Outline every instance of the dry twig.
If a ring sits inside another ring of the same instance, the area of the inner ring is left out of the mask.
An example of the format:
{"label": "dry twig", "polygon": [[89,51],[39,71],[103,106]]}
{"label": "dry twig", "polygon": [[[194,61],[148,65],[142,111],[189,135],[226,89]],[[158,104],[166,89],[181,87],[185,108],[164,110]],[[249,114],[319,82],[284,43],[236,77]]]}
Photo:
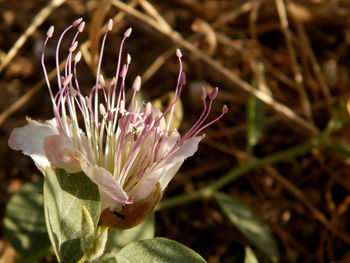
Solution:
{"label": "dry twig", "polygon": [[281,175],[278,171],[271,166],[266,166],[265,168],[274,179],[280,183],[294,195],[298,200],[302,202],[305,207],[313,214],[313,216],[329,230],[349,245],[350,245],[350,237],[344,233],[338,230],[326,217],[321,211],[316,208],[313,204],[304,194],[301,190],[300,190],[292,183],[287,179]]}
{"label": "dry twig", "polygon": [[252,8],[252,4],[250,1],[246,1],[240,8],[235,9],[223,15],[212,24],[212,26],[215,30],[216,29],[234,20],[239,16],[250,11]]}
{"label": "dry twig", "polygon": [[7,54],[4,58],[0,66],[0,74],[3,70],[10,62],[15,56],[19,50],[21,48],[28,38],[28,37],[32,35],[35,31],[47,18],[54,10],[65,2],[65,0],[52,0],[49,4],[42,9],[34,18],[31,24],[15,43]]}
{"label": "dry twig", "polygon": [[[313,51],[303,26],[301,22],[297,17],[293,20],[295,21],[296,27],[299,33],[301,42],[304,49],[309,58],[312,65],[312,68],[316,76],[318,82],[321,88],[321,92],[322,92],[324,97],[328,104],[330,104],[332,99],[332,97],[322,72],[321,68]],[[293,8],[293,5],[289,5],[290,8]]]}
{"label": "dry twig", "polygon": [[303,85],[303,76],[299,65],[296,58],[296,54],[292,42],[292,38],[287,17],[285,6],[283,0],[275,0],[279,17],[280,19],[282,31],[283,35],[284,35],[287,48],[291,62],[291,64],[294,74],[294,79],[296,83],[304,113],[308,120],[313,122],[311,108],[310,103]]}
{"label": "dry twig", "polygon": [[314,126],[291,110],[291,109],[277,101],[270,96],[263,92],[255,89],[250,85],[246,82],[241,79],[233,73],[219,63],[202,52],[192,44],[186,40],[177,32],[173,30],[166,30],[158,25],[158,24],[155,20],[118,0],[112,0],[112,4],[129,14],[142,21],[169,38],[178,45],[184,48],[190,52],[195,56],[200,59],[223,76],[228,79],[231,83],[254,95],[261,100],[272,107],[276,111],[282,114],[297,123],[308,131],[314,134],[318,134],[318,129]]}
{"label": "dry twig", "polygon": [[[21,107],[28,101],[29,101],[31,97],[39,91],[46,83],[45,79],[44,78],[41,80],[30,89],[24,94],[14,103],[0,114],[0,127],[6,119],[17,110]],[[52,80],[56,75],[56,68],[49,73],[48,78],[50,80]],[[65,63],[63,60],[60,65],[60,66],[61,71],[64,67]]]}

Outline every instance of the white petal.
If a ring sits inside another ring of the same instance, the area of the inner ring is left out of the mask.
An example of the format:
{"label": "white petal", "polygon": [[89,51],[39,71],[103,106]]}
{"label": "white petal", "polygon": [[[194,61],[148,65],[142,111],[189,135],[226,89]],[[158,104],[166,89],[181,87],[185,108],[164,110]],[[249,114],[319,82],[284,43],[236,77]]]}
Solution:
{"label": "white petal", "polygon": [[43,140],[47,137],[58,133],[54,119],[46,121],[35,121],[28,118],[28,124],[24,126],[14,129],[11,134],[9,139],[8,144],[12,149],[17,150],[21,150],[25,154],[30,156],[34,161],[39,170],[43,172],[46,166],[50,166],[50,164],[44,153],[43,148]]}
{"label": "white petal", "polygon": [[108,208],[112,211],[114,210],[118,210],[122,209],[122,204],[116,202],[114,199],[110,198],[110,196],[105,193],[101,191],[100,190],[101,207],[101,211],[102,211]]}
{"label": "white petal", "polygon": [[129,195],[135,200],[140,200],[147,199],[148,196],[154,192],[154,189],[157,182],[161,183],[160,184],[162,193],[170,181],[175,175],[181,166],[184,161],[181,161],[177,163],[172,163],[166,166],[164,166],[158,169],[155,169],[148,174],[145,175],[136,185],[130,192],[129,190]]}
{"label": "white petal", "polygon": [[184,161],[183,159],[183,161],[179,161],[179,162],[172,165],[167,166],[167,170],[162,174],[158,181],[160,184],[162,191],[164,191],[164,190],[176,174],[180,168]]}
{"label": "white petal", "polygon": [[152,177],[158,177],[157,179],[161,186],[162,192],[171,180],[175,175],[179,169],[186,158],[190,157],[198,150],[198,146],[199,142],[203,139],[203,136],[197,136],[186,141],[173,153],[167,158],[162,160],[155,168],[150,175]]}
{"label": "white petal", "polygon": [[71,143],[65,136],[61,135],[51,135],[44,139],[43,147],[45,154],[47,158],[50,162],[53,169],[57,168],[61,168],[70,173],[75,173],[81,171],[80,162],[77,158],[78,154],[76,150]]}
{"label": "white petal", "polygon": [[163,136],[161,143],[160,141],[160,145],[156,160],[156,162],[157,162],[171,150],[176,143],[178,141],[179,137],[177,133],[174,132],[169,135],[170,136],[164,137]]}
{"label": "white petal", "polygon": [[87,160],[92,164],[96,164],[95,159],[92,147],[92,145],[88,139],[87,138],[85,134],[85,133],[80,130],[81,131],[79,137],[80,135],[80,149],[79,149],[82,155],[84,155]]}
{"label": "white petal", "polygon": [[[111,174],[111,173],[102,167],[88,165],[85,161],[81,161],[81,166],[84,172],[93,182],[97,184],[101,192],[103,193],[116,202],[116,206],[119,204],[128,204],[132,202],[128,196],[122,188],[116,181]],[[100,203],[102,207],[105,207],[105,204]]]}
{"label": "white petal", "polygon": [[146,199],[148,196],[154,192],[154,188],[156,184],[157,180],[157,176],[150,176],[146,174],[129,192],[130,197],[132,197],[134,201],[142,200]]}
{"label": "white petal", "polygon": [[78,145],[74,145],[79,149],[80,152],[89,162],[94,164],[94,162],[95,160],[93,151],[91,147],[91,143],[88,140],[84,132],[84,131],[79,128],[78,129],[78,134],[75,133],[77,133],[76,128],[72,120],[71,120],[68,116],[66,120],[68,124],[69,133],[72,134],[76,134],[79,141]]}
{"label": "white petal", "polygon": [[198,145],[200,141],[205,137],[203,136],[196,136],[198,137],[191,138],[187,140],[176,150],[169,156],[165,159],[162,160],[157,166],[158,168],[164,166],[165,166],[171,163],[177,163],[186,159],[187,158],[192,156],[198,149]]}
{"label": "white petal", "polygon": [[[152,106],[152,115],[154,120],[157,116],[159,118],[162,114],[162,112],[157,108]],[[166,128],[166,123],[164,117],[159,120],[159,126],[160,130],[165,130]]]}

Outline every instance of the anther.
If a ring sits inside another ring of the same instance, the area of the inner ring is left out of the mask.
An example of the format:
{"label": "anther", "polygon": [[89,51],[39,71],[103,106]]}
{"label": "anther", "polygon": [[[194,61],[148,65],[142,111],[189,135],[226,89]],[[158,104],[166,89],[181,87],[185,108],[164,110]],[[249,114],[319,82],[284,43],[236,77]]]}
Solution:
{"label": "anther", "polygon": [[146,105],[145,110],[145,116],[147,116],[151,114],[152,112],[152,105],[149,101]]}
{"label": "anther", "polygon": [[85,25],[85,21],[83,21],[80,25],[79,23],[78,30],[80,33],[84,31]]}
{"label": "anther", "polygon": [[126,70],[126,65],[123,65],[122,70],[120,72],[120,77],[122,77],[122,78],[126,76],[127,68]]}
{"label": "anther", "polygon": [[81,59],[82,55],[80,51],[78,51],[74,58],[75,63],[78,63]]}
{"label": "anther", "polygon": [[108,31],[112,31],[113,25],[113,21],[111,18],[108,20],[107,29]]}
{"label": "anther", "polygon": [[50,26],[50,27],[47,32],[47,34],[46,34],[48,38],[51,38],[53,36],[54,30],[54,26]]}
{"label": "anther", "polygon": [[133,86],[134,87],[132,87],[135,92],[136,92],[140,91],[141,87],[141,77],[139,76],[137,76],[134,81]]}
{"label": "anther", "polygon": [[225,115],[228,111],[228,109],[227,105],[224,105],[222,110]]}
{"label": "anther", "polygon": [[83,19],[81,18],[79,18],[75,20],[72,25],[75,27],[76,27],[81,23]]}
{"label": "anther", "polygon": [[111,109],[108,109],[107,114],[107,119],[108,121],[112,121],[113,116],[111,111],[109,110]]}
{"label": "anther", "polygon": [[103,104],[101,103],[100,102],[99,108],[100,114],[103,116],[105,116],[106,112],[107,113],[105,108]]}
{"label": "anther", "polygon": [[63,86],[66,86],[70,83],[73,76],[73,74],[69,74],[67,78],[62,77],[62,80]]}
{"label": "anther", "polygon": [[179,59],[180,58],[182,57],[182,53],[180,49],[176,49],[176,55]]}
{"label": "anther", "polygon": [[127,29],[124,34],[125,37],[129,37],[131,35],[132,29],[131,27]]}
{"label": "anther", "polygon": [[71,53],[75,51],[78,45],[78,41],[76,41],[70,46],[69,51],[70,53],[71,51]]}
{"label": "anther", "polygon": [[105,87],[105,82],[104,78],[102,74],[100,74],[99,77],[99,83],[102,88]]}
{"label": "anther", "polygon": [[216,87],[209,95],[209,99],[212,100],[214,100],[216,97],[218,93],[218,87]]}
{"label": "anther", "polygon": [[129,53],[128,52],[126,58],[126,62],[129,66],[131,62],[131,57]]}

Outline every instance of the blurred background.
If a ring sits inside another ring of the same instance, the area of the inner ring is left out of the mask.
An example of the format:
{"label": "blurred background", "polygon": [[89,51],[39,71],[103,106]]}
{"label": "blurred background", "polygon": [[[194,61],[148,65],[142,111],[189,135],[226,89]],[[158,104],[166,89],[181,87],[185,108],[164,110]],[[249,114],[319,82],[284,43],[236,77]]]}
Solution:
{"label": "blurred background", "polygon": [[[107,38],[102,69],[108,81],[114,74],[121,35],[130,26],[134,31],[126,43],[124,55],[130,52],[132,59],[126,86],[130,87],[137,74],[143,77],[142,94],[145,100],[166,99],[167,93],[175,89],[179,65],[175,53],[176,47],[183,51],[183,65],[188,80],[182,96],[183,120],[179,129],[182,133],[189,129],[203,111],[200,95],[202,85],[209,92],[218,85],[219,91],[209,118],[213,119],[221,113],[223,104],[228,105],[229,111],[220,121],[209,127],[196,155],[187,160],[166,191],[164,199],[192,192],[204,187],[253,159],[264,158],[321,137],[326,130],[327,142],[314,145],[301,153],[287,152],[285,157],[242,173],[237,180],[225,185],[221,190],[238,200],[254,211],[269,225],[277,240],[282,262],[350,262],[349,206],[350,202],[349,129],[347,108],[349,93],[350,2],[345,0],[251,0],[241,1],[219,0],[183,0],[165,1],[143,0],[118,1],[114,0],[57,0],[53,1],[29,0],[0,0],[0,218],[4,216],[6,204],[11,196],[20,190],[24,183],[35,181],[42,177],[30,158],[10,149],[6,143],[13,128],[26,124],[25,117],[44,120],[52,118],[52,108],[43,76],[40,62],[42,46],[47,30],[51,25],[55,25],[55,34],[48,44],[45,60],[49,72],[55,68],[54,59],[56,42],[61,31],[81,16],[86,22],[85,32],[78,37],[84,58],[78,69],[80,85],[86,92],[93,86],[97,57],[103,28],[109,17],[116,23]],[[195,250],[209,262],[243,262],[244,246],[251,243],[227,219],[216,202],[210,198],[156,211],[156,235],[173,239]],[[0,263],[17,262],[18,256],[7,240],[2,222],[0,228]],[[270,261],[252,246],[261,263]],[[40,262],[55,262],[51,255]],[[69,46],[68,38],[62,44],[62,51]],[[252,92],[261,100],[256,100]]]}

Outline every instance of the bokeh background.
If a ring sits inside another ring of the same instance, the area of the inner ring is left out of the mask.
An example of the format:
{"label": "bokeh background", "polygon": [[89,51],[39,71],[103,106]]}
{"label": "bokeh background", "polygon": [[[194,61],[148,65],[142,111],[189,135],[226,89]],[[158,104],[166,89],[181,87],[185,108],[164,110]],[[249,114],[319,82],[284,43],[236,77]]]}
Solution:
{"label": "bokeh background", "polygon": [[[41,176],[30,158],[8,148],[7,141],[10,133],[14,128],[25,124],[25,117],[44,120],[52,117],[52,108],[43,77],[40,62],[42,44],[47,30],[51,25],[55,25],[55,37],[48,45],[46,56],[48,71],[54,70],[55,41],[62,30],[80,16],[87,22],[85,32],[79,36],[79,43],[85,43],[84,60],[79,66],[80,86],[88,90],[94,83],[96,57],[100,41],[100,32],[108,18],[113,18],[115,25],[108,37],[102,68],[106,77],[114,76],[120,37],[125,29],[131,26],[134,30],[125,47],[125,51],[131,54],[132,62],[128,76],[129,88],[136,75],[143,75],[142,94],[147,101],[163,97],[175,88],[178,70],[175,48],[180,48],[183,53],[183,61],[188,83],[182,94],[183,120],[180,130],[185,132],[202,112],[200,93],[202,85],[209,91],[218,86],[220,90],[210,116],[211,120],[219,115],[225,103],[230,111],[219,121],[206,130],[206,136],[195,156],[187,160],[166,191],[165,198],[192,192],[213,182],[225,174],[245,164],[251,157],[262,158],[300,144],[314,138],[325,129],[332,118],[339,120],[342,126],[330,136],[331,141],[343,146],[340,150],[322,145],[297,156],[291,155],[283,160],[248,172],[222,189],[254,211],[270,226],[278,242],[282,262],[350,262],[350,235],[349,231],[350,177],[349,157],[350,127],[346,122],[348,115],[346,109],[349,92],[350,2],[345,0],[251,0],[241,1],[219,0],[176,0],[172,1],[134,0],[122,2],[111,0],[58,0],[54,1],[28,0],[0,0],[0,219],[4,216],[5,206],[11,195],[19,191],[24,183],[38,180]],[[209,262],[243,262],[244,246],[250,243],[227,219],[215,202],[205,199],[156,212],[156,235],[176,240],[195,250]],[[257,143],[247,148],[247,110],[255,82],[256,88],[268,96],[265,102],[267,111],[262,135]],[[18,256],[5,237],[3,224],[0,222],[0,263],[17,262]],[[261,262],[269,261],[252,246]],[[41,262],[54,262],[54,258],[49,256]],[[64,41],[63,48],[70,44]]]}

